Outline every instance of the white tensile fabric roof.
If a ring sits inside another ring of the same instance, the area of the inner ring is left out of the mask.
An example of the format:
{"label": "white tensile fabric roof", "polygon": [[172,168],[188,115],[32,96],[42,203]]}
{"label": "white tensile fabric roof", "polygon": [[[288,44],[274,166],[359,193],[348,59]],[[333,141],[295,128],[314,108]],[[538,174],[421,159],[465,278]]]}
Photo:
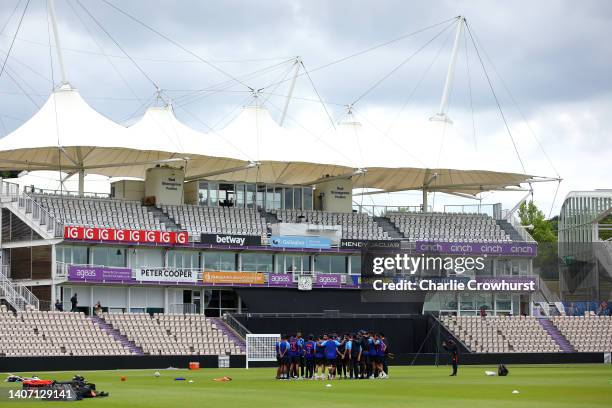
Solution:
{"label": "white tensile fabric roof", "polygon": [[536,180],[530,175],[479,170],[429,169],[404,166],[387,158],[383,142],[379,147],[369,144],[366,151],[362,146],[364,135],[358,122],[350,120],[339,125],[335,131],[319,136],[302,131],[285,129],[277,124],[266,109],[260,106],[246,106],[228,126],[218,132],[204,133],[196,131],[177,120],[171,108],[149,108],[139,122],[127,128],[115,123],[97,112],[86,103],[75,89],[65,85],[53,93],[39,112],[15,131],[0,140],[0,169],[79,171],[82,167],[86,172],[115,177],[144,177],[146,169],[165,162],[175,166],[185,166],[187,179],[202,178],[241,182],[254,182],[296,185],[308,185],[325,178],[352,178],[354,187],[386,191],[418,190],[425,187],[429,190],[475,195],[483,191],[502,190]]}
{"label": "white tensile fabric roof", "polygon": [[[204,152],[207,147],[204,141],[193,133],[198,133],[177,122],[168,124],[175,117],[169,113],[164,119],[163,112],[149,111],[140,125],[134,125],[136,130],[127,129],[98,113],[83,100],[77,90],[65,84],[53,93],[39,111],[20,127],[0,140],[0,169],[39,170],[60,170],[68,172],[77,172],[83,168],[86,172],[115,177],[133,177],[144,178],[146,168],[168,161],[178,166],[186,165],[184,158],[196,159],[200,166],[205,166],[208,171],[221,170],[241,164],[239,160],[213,156],[200,156],[192,151]],[[169,134],[168,127],[174,127],[175,132]]]}

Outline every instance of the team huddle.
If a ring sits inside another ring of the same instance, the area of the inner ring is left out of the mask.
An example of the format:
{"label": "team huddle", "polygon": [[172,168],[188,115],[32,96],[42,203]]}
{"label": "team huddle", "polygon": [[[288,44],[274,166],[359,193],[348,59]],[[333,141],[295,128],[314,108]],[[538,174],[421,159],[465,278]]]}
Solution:
{"label": "team huddle", "polygon": [[389,354],[388,349],[388,342],[383,333],[370,333],[362,330],[361,332],[339,336],[335,334],[325,334],[316,338],[311,334],[305,340],[300,333],[284,336],[276,344],[276,354],[278,365],[276,378],[285,380],[290,379],[371,379],[378,378],[383,379],[388,377],[387,358]]}

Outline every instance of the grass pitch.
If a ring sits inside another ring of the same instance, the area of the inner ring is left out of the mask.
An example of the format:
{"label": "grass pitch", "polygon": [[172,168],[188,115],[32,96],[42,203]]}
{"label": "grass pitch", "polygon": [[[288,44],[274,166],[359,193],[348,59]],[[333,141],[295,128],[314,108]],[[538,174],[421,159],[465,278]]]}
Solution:
{"label": "grass pitch", "polygon": [[[555,407],[612,407],[612,367],[603,365],[554,366],[509,366],[509,377],[486,377],[484,370],[496,370],[491,366],[460,366],[459,377],[449,377],[450,367],[390,367],[391,378],[386,380],[278,381],[273,379],[274,369],[202,369],[198,371],[178,370],[159,370],[161,377],[154,377],[155,370],[125,370],[80,372],[87,380],[96,383],[97,389],[109,392],[111,397],[73,402],[48,402],[55,407],[78,405],[96,407],[179,407],[268,408],[284,406],[295,408],[372,406],[377,407],[487,407],[538,408]],[[9,388],[20,388],[20,384],[0,383],[0,406],[39,407],[46,402],[7,400]],[[69,381],[74,372],[39,373],[39,377]],[[226,383],[213,382],[212,378],[230,375],[234,380]],[[185,377],[189,381],[174,381],[174,377]],[[124,383],[119,380],[122,375],[128,377]],[[520,394],[513,394],[512,390],[518,390]]]}

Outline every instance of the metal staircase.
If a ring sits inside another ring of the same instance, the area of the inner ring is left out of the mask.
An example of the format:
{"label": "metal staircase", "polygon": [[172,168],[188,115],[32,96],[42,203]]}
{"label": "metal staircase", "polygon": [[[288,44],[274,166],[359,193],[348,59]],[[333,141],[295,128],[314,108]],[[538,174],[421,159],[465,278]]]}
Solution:
{"label": "metal staircase", "polygon": [[2,181],[0,187],[0,206],[7,208],[23,221],[29,227],[43,238],[48,239],[62,238],[64,233],[64,226],[62,222],[56,219],[27,193],[19,190],[19,186],[15,184]]}
{"label": "metal staircase", "polygon": [[404,236],[388,218],[382,217],[373,217],[374,220],[379,226],[383,228],[383,231],[387,232],[389,237],[395,239],[400,239],[404,238]]}
{"label": "metal staircase", "polygon": [[28,288],[20,284],[13,282],[7,275],[8,266],[2,266],[0,269],[0,298],[5,300],[9,304],[17,311],[23,311],[30,309],[39,310],[39,300]]}

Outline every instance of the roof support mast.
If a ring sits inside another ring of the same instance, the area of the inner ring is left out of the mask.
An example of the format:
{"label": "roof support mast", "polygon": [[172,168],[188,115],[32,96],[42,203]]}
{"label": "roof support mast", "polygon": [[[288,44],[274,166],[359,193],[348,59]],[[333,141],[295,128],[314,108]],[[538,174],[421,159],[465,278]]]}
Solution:
{"label": "roof support mast", "polygon": [[432,121],[438,121],[452,124],[452,120],[448,117],[447,113],[448,103],[452,86],[457,58],[459,45],[465,22],[465,18],[459,15],[458,19],[457,28],[452,51],[451,58],[448,69],[444,88],[438,113],[434,114],[430,119]]}
{"label": "roof support mast", "polygon": [[[57,22],[57,20],[54,0],[48,0],[48,11],[52,27],[59,64],[60,69],[61,81],[59,88],[70,88],[70,85],[68,81],[64,62],[63,55]],[[80,164],[81,166],[78,171],[78,193],[81,197],[84,195],[85,175],[85,171],[81,160]]]}
{"label": "roof support mast", "polygon": [[287,112],[292,96],[298,75],[299,71],[299,68],[301,64],[301,59],[298,55],[295,60],[294,64],[295,70],[289,87],[289,91],[285,102],[280,120],[280,126],[282,126],[286,117]]}
{"label": "roof support mast", "polygon": [[64,63],[63,56],[59,34],[57,25],[57,21],[55,9],[55,4],[54,0],[48,0],[48,11],[53,31],[57,54],[60,68],[61,78],[61,82],[60,86],[68,84],[68,82]]}

